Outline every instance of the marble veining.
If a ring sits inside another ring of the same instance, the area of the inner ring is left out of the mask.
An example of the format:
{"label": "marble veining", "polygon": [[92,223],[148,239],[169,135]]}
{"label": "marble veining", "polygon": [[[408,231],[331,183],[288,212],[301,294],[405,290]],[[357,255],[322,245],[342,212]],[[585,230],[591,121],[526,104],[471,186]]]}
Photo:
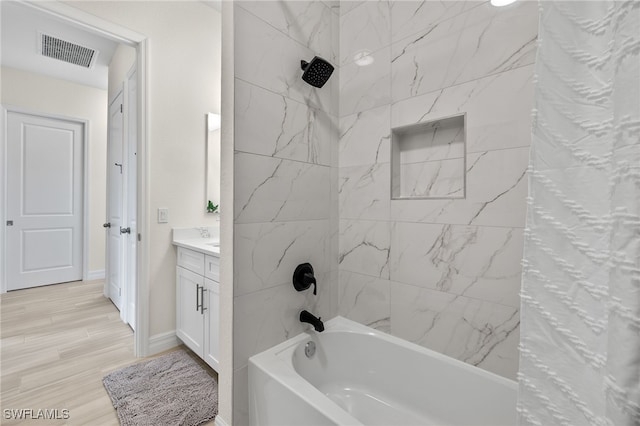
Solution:
{"label": "marble veining", "polygon": [[328,90],[318,90],[305,82],[301,78],[300,62],[301,58],[312,59],[315,55],[314,51],[303,45],[242,8],[238,7],[235,11],[235,32],[237,36],[235,42],[235,51],[243,51],[243,55],[235,55],[235,76],[238,78],[300,102],[328,112],[332,111],[332,94],[331,85],[336,84],[332,78],[325,86]]}
{"label": "marble veining", "polygon": [[[537,27],[536,3],[524,1],[516,4],[509,11],[493,7],[487,3],[472,9],[450,20],[437,24],[427,30],[392,44],[391,61],[391,73],[392,97],[395,101],[466,82],[533,63],[535,58]],[[509,28],[517,25],[518,31],[510,32]]]}
{"label": "marble veining", "polygon": [[339,150],[339,167],[345,167],[390,162],[390,105],[385,105],[378,108],[371,109],[340,118]]}
{"label": "marble veining", "polygon": [[445,354],[507,377],[515,378],[518,362],[517,344],[519,336],[519,312],[517,308],[494,304],[466,297],[422,288],[400,283],[391,282],[391,330],[393,334]]}
{"label": "marble veining", "polygon": [[[465,154],[465,145],[464,147],[465,135],[464,126],[462,117],[456,117],[455,119],[441,120],[433,121],[426,125],[430,127],[405,132],[401,134],[396,130],[394,130],[394,140],[399,144],[400,162],[402,164],[417,163],[431,161],[464,158]],[[453,123],[446,123],[449,121]]]}
{"label": "marble veining", "polygon": [[374,52],[390,44],[390,14],[389,3],[386,1],[365,1],[353,10],[345,14],[340,17],[340,66],[344,65],[354,60],[354,56],[357,52],[366,50],[370,53]]}
{"label": "marble veining", "polygon": [[530,146],[531,136],[531,122],[530,115],[533,102],[532,66],[526,66],[513,70],[493,75],[459,85],[442,89],[394,103],[391,107],[391,124],[392,128],[432,121],[444,116],[466,113],[466,152],[475,152],[526,146]]}
{"label": "marble veining", "polygon": [[390,52],[390,48],[386,47],[371,54],[374,61],[371,65],[365,66],[360,66],[354,63],[349,63],[340,67],[340,94],[339,105],[340,116],[348,115],[363,111],[380,106],[389,104],[391,100],[391,91],[389,62]]}
{"label": "marble veining", "polygon": [[400,188],[399,197],[454,198],[460,198],[464,197],[464,158],[455,158],[453,159],[441,160],[402,164],[400,168]]}
{"label": "marble veining", "polygon": [[391,8],[391,41],[395,42],[418,32],[424,32],[438,23],[452,18],[469,9],[482,5],[483,2],[459,0],[453,1],[445,1],[424,0],[420,1],[392,0],[390,4]]}
{"label": "marble veining", "polygon": [[[281,285],[234,298],[234,315],[244,320],[234,322],[234,365],[239,367],[247,365],[249,357],[302,332],[307,327],[300,323],[298,317],[301,309],[308,309],[312,311],[315,305],[311,292],[304,293],[295,291],[290,283]],[[270,309],[263,309],[266,305]]]}
{"label": "marble veining", "polygon": [[335,60],[332,56],[331,37],[331,9],[321,1],[239,1],[238,5],[271,25],[289,37],[301,43],[324,58]]}
{"label": "marble veining", "polygon": [[330,151],[331,143],[335,143],[335,126],[329,115],[322,111],[240,80],[236,80],[235,105],[236,120],[251,124],[235,127],[235,150],[324,165],[330,165]]}
{"label": "marble veining", "polygon": [[390,226],[388,222],[354,220],[340,220],[339,256],[338,261],[341,270],[351,271],[382,278],[389,279],[390,239]]}
{"label": "marble veining", "polygon": [[329,167],[295,161],[280,159],[259,155],[237,152],[235,156],[235,223],[247,223],[296,220],[329,219],[329,207],[327,201],[330,197],[329,178]]}
{"label": "marble veining", "polygon": [[479,298],[483,300],[518,307],[519,303],[520,278],[522,273],[520,262],[522,256],[523,232],[521,228],[510,228],[408,223],[399,222],[394,224],[391,243],[391,280],[455,294]]}
{"label": "marble veining", "polygon": [[240,224],[236,226],[234,238],[234,274],[238,280],[238,284],[235,289],[235,294],[240,295],[283,284],[291,283],[291,273],[298,264],[309,262],[313,265],[315,270],[321,272],[329,270],[329,254],[330,232],[328,220],[315,220],[313,221],[298,221]]}
{"label": "marble veining", "polygon": [[340,286],[340,294],[338,310],[338,314],[376,329],[387,332],[390,332],[390,281],[378,278],[346,271],[341,271],[339,280]]}
{"label": "marble veining", "polygon": [[358,219],[388,220],[390,205],[389,183],[390,179],[390,163],[379,163],[368,166],[358,166],[339,169],[339,213],[341,218]]}
{"label": "marble veining", "polygon": [[526,207],[525,201],[527,190],[526,172],[528,165],[528,148],[518,148],[514,149],[497,150],[469,154],[467,160],[467,176],[466,199],[434,200],[391,200],[391,220],[415,222],[495,226],[524,227]]}
{"label": "marble veining", "polygon": [[341,1],[339,0],[321,0],[326,6],[330,8],[332,12],[338,15],[340,14],[340,6]]}

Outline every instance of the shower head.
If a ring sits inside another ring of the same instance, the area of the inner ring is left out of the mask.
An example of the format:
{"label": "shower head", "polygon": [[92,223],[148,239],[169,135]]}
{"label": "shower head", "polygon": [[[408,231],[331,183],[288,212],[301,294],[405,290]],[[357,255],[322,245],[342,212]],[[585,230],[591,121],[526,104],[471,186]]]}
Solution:
{"label": "shower head", "polygon": [[328,62],[321,57],[315,56],[309,63],[303,60],[301,62],[301,67],[303,71],[302,79],[306,82],[315,87],[320,88],[327,82],[335,68]]}

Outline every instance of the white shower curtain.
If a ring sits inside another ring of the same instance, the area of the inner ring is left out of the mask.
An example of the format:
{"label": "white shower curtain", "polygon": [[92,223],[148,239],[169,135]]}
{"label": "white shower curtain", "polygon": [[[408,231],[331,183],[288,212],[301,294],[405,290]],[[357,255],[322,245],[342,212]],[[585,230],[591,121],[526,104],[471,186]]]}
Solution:
{"label": "white shower curtain", "polygon": [[539,47],[536,66],[536,87],[529,183],[529,193],[522,292],[518,419],[520,425],[640,425],[640,1],[544,1],[540,2]]}

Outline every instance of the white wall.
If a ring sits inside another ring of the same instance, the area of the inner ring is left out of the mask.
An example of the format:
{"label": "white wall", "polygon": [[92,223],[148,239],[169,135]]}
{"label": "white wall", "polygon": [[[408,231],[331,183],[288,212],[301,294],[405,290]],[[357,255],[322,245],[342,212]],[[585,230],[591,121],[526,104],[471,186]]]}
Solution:
{"label": "white wall", "polygon": [[88,202],[89,208],[89,271],[104,271],[105,251],[105,232],[103,227],[106,205],[106,183],[105,179],[107,124],[107,91],[12,68],[2,66],[1,96],[0,102],[6,106],[17,106],[27,108],[33,111],[89,120],[89,198]]}
{"label": "white wall", "polygon": [[[364,2],[342,10],[340,22],[340,190],[340,314],[514,380],[518,367],[519,293],[527,188],[525,176],[528,162],[532,100],[532,67],[535,57],[537,29],[537,3],[521,1],[504,8],[494,8],[487,2],[454,2],[405,1],[399,2]],[[466,113],[466,199],[390,200],[390,129]],[[375,61],[364,68],[354,63],[353,55],[361,49],[368,49]]]}
{"label": "white wall", "polygon": [[136,59],[136,49],[130,46],[120,44],[116,50],[109,65],[108,82],[108,95],[109,103],[112,101],[122,87],[123,82],[127,79],[127,74],[135,63]]}
{"label": "white wall", "polygon": [[[149,151],[150,233],[149,239],[150,255],[149,273],[150,337],[175,330],[175,276],[176,252],[171,243],[171,228],[197,226],[214,223],[215,219],[205,214],[205,164],[204,160],[205,146],[204,116],[205,112],[220,112],[220,13],[201,2],[133,2],[100,1],[96,2],[67,2],[69,6],[77,8],[147,36],[149,41]],[[169,224],[157,224],[157,210],[161,206],[169,209]]]}

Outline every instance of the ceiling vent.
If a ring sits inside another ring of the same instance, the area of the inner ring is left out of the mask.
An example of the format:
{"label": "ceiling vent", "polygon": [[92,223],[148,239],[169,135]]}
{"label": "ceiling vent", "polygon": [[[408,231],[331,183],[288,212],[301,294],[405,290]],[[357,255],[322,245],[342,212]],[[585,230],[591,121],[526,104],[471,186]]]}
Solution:
{"label": "ceiling vent", "polygon": [[39,33],[38,45],[39,53],[44,56],[81,66],[87,68],[92,68],[95,63],[99,52],[95,50],[43,33]]}

